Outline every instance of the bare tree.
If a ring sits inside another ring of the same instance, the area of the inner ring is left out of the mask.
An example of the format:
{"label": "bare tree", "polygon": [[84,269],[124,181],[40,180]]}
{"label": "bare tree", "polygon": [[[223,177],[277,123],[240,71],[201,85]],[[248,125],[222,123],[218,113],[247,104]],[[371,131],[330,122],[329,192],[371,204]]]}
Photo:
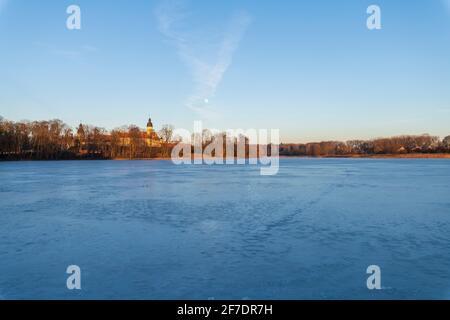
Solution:
{"label": "bare tree", "polygon": [[450,136],[448,136],[444,138],[442,142],[444,148],[448,153],[450,150]]}
{"label": "bare tree", "polygon": [[164,125],[160,131],[159,132],[159,137],[161,138],[162,142],[162,154],[165,158],[169,156],[169,145],[173,138],[174,129],[172,125]]}
{"label": "bare tree", "polygon": [[128,130],[129,142],[129,158],[132,159],[136,158],[140,152],[141,152],[144,145],[144,141],[142,138],[142,133],[140,129],[136,126],[134,125],[130,125]]}

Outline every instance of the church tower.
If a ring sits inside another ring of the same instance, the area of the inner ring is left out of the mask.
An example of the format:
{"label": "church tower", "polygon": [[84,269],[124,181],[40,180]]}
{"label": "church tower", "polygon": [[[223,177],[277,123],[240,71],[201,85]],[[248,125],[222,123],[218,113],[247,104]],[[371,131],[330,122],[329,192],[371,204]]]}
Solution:
{"label": "church tower", "polygon": [[153,124],[151,119],[150,117],[147,123],[147,129],[146,131],[148,136],[152,136],[150,135],[152,134],[154,130],[153,128]]}

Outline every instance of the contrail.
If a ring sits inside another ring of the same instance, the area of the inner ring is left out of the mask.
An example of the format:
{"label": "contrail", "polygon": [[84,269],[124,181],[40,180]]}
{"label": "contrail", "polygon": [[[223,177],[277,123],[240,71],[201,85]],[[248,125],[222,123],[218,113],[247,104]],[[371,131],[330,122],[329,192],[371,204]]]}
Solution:
{"label": "contrail", "polygon": [[[251,21],[250,16],[244,12],[236,13],[231,17],[226,30],[220,41],[216,43],[211,43],[207,40],[201,39],[191,32],[177,30],[176,27],[185,20],[188,14],[183,7],[183,3],[179,1],[171,3],[166,2],[156,10],[156,15],[160,32],[174,44],[180,57],[190,70],[192,75],[195,86],[194,90],[187,99],[186,106],[197,112],[202,116],[207,117],[211,114],[211,110],[208,106],[209,99],[213,98],[226,72],[232,63],[233,57],[245,32]],[[198,57],[198,52],[202,47],[196,47],[197,42],[204,47],[207,45],[214,45],[217,49],[212,55],[213,64]]]}

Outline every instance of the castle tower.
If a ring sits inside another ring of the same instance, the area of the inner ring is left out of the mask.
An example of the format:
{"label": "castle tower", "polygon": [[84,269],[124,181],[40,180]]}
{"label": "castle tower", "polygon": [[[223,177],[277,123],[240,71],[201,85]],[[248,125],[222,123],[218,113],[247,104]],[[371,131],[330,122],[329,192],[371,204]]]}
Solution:
{"label": "castle tower", "polygon": [[147,129],[146,131],[148,136],[152,136],[150,135],[152,134],[154,130],[153,128],[153,124],[151,119],[150,117],[147,123]]}

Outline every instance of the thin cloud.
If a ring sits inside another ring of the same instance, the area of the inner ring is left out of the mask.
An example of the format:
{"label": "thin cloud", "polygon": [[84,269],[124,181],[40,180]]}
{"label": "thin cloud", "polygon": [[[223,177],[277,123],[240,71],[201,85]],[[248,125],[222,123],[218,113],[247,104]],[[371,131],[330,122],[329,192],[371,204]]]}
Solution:
{"label": "thin cloud", "polygon": [[[189,13],[184,7],[184,2],[178,1],[164,2],[156,11],[156,15],[158,22],[159,30],[176,48],[179,56],[191,71],[195,87],[191,95],[187,98],[186,105],[204,117],[210,117],[214,115],[215,111],[209,107],[209,102],[214,96],[226,72],[232,64],[233,56],[236,51],[243,36],[251,21],[250,16],[244,12],[234,14],[229,21],[228,27],[223,35],[219,40],[204,39],[204,37],[191,31],[182,31],[180,25],[189,17]],[[214,52],[203,59],[200,56],[199,52],[209,46],[215,47]]]}
{"label": "thin cloud", "polygon": [[54,45],[37,41],[33,43],[36,47],[42,48],[50,53],[50,54],[63,57],[67,59],[77,59],[81,58],[85,55],[90,53],[94,53],[98,51],[96,47],[89,45],[85,45],[79,46],[73,49],[64,49]]}

